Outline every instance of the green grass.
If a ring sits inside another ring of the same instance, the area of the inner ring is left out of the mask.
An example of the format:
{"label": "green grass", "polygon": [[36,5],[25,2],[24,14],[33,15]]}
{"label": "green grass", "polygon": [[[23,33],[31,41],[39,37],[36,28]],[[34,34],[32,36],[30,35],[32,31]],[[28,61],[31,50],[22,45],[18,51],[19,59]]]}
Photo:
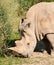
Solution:
{"label": "green grass", "polygon": [[10,40],[20,39],[20,34],[18,32],[17,34],[13,34],[10,36]]}
{"label": "green grass", "polygon": [[13,58],[11,57],[6,57],[8,58],[0,57],[0,65],[15,65],[20,64],[18,65],[27,64],[31,64],[31,62],[32,64],[31,59],[27,58],[22,58],[16,57],[18,58],[14,57]]}
{"label": "green grass", "polygon": [[41,56],[34,58],[29,58],[17,57],[9,57],[3,58],[5,57],[0,57],[0,65],[35,65],[40,63],[40,61],[41,61],[45,62],[42,60],[51,59],[51,57],[39,57]]}

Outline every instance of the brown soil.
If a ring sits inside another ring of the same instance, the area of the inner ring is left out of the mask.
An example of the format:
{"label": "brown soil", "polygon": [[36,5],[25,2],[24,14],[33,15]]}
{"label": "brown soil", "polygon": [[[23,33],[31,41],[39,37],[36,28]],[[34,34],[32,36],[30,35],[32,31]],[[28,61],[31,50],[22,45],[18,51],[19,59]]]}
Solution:
{"label": "brown soil", "polygon": [[48,55],[45,51],[44,53],[34,52],[32,56],[30,57],[32,58],[29,58],[30,63],[26,64],[27,63],[23,64],[21,65],[54,65],[54,53],[51,54],[53,55]]}

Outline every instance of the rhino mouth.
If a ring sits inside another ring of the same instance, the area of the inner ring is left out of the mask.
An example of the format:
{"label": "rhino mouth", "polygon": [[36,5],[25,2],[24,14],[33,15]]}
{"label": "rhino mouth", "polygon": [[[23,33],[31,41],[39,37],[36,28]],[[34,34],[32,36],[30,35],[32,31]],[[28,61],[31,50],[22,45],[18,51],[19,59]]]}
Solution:
{"label": "rhino mouth", "polygon": [[30,56],[28,54],[26,55],[19,53],[18,53],[21,57],[28,58]]}
{"label": "rhino mouth", "polygon": [[[24,54],[26,53],[21,53],[18,51],[14,50],[14,48],[12,47],[10,48],[8,48],[6,49],[11,50],[18,54],[20,57],[25,57],[25,58],[29,57],[29,54],[28,53]],[[16,47],[15,46],[15,48],[16,48]]]}
{"label": "rhino mouth", "polygon": [[19,57],[26,58],[28,58],[28,55],[23,55],[19,53],[18,52],[19,56]]}

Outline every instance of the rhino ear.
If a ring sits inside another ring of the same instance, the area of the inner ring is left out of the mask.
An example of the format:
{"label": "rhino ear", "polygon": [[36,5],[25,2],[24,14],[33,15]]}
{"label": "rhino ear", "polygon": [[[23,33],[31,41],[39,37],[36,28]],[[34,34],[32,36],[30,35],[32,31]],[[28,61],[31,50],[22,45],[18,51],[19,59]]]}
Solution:
{"label": "rhino ear", "polygon": [[20,23],[23,23],[24,19],[20,19],[23,21]]}
{"label": "rhino ear", "polygon": [[21,19],[20,22],[21,25],[24,21],[24,19]]}

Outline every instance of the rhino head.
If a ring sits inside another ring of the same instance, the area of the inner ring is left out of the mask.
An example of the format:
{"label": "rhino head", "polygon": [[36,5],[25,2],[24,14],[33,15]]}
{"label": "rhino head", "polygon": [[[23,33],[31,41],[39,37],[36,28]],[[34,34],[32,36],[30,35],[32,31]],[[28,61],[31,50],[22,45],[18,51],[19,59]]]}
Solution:
{"label": "rhino head", "polygon": [[33,36],[33,33],[30,28],[31,28],[30,24],[31,23],[26,20],[28,19],[22,19],[20,22],[19,26],[19,30],[22,35],[22,36],[21,40],[19,40],[15,41],[16,46],[15,47],[7,48],[14,51],[26,57],[30,57],[32,54],[35,48],[36,44],[36,38],[34,34]]}
{"label": "rhino head", "polygon": [[16,46],[15,47],[11,47],[7,49],[12,50],[25,57],[30,57],[31,56],[34,49],[32,48],[32,44],[25,42],[27,41],[21,40],[20,41],[18,40],[16,41],[15,42]]}

